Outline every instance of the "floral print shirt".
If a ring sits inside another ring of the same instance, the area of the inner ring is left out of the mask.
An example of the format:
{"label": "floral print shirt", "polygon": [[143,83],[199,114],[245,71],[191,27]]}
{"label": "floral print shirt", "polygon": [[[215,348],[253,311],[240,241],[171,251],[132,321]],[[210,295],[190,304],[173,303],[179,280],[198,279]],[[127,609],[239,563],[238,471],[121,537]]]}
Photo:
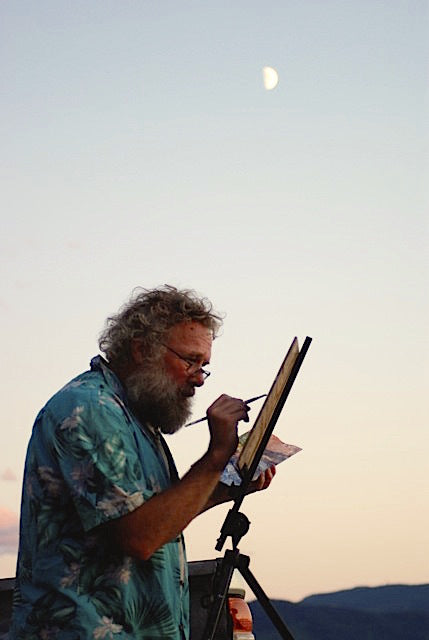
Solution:
{"label": "floral print shirt", "polygon": [[119,381],[99,355],[91,361],[91,370],[78,376],[56,394],[37,416],[26,457],[21,514],[21,528],[11,640],[135,640],[146,639],[181,640],[188,638],[189,612],[187,573],[182,535],[170,541],[144,561],[125,555],[109,537],[100,525],[133,511],[154,495],[168,488],[178,476],[162,435],[155,438],[140,424],[127,406],[126,397]]}

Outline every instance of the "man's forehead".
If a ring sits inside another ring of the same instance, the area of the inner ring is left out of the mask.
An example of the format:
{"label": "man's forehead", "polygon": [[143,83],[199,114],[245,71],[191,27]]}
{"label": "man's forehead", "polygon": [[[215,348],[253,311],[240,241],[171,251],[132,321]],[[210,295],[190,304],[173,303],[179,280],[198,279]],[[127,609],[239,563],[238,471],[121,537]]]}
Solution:
{"label": "man's forehead", "polygon": [[210,348],[212,343],[213,337],[212,330],[198,322],[194,321],[187,321],[176,324],[169,329],[168,336],[171,343],[182,344],[197,348],[199,351],[202,348]]}

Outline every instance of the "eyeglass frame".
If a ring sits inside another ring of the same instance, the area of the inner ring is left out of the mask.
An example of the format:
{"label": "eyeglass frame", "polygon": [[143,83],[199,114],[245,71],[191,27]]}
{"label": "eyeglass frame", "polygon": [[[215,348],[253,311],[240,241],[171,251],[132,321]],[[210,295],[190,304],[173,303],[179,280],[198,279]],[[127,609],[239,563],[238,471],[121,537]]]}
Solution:
{"label": "eyeglass frame", "polygon": [[[203,380],[206,380],[211,374],[211,372],[204,369],[200,366],[194,361],[181,355],[173,349],[166,344],[162,343],[165,348],[170,351],[178,358],[186,363],[187,367],[186,371],[191,375],[195,375],[197,373],[201,373],[203,376]],[[195,371],[191,372],[192,367],[197,367]]]}

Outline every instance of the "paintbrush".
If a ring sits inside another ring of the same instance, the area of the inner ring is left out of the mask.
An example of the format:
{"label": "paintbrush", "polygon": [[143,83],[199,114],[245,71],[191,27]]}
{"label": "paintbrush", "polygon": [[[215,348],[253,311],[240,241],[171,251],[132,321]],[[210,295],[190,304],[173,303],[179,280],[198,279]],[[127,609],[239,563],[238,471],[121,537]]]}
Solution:
{"label": "paintbrush", "polygon": [[[245,400],[244,403],[247,404],[251,403],[266,396],[268,394],[261,394],[261,395]],[[207,416],[205,416],[201,418],[186,424],[185,427],[188,427],[204,421],[207,421]]]}

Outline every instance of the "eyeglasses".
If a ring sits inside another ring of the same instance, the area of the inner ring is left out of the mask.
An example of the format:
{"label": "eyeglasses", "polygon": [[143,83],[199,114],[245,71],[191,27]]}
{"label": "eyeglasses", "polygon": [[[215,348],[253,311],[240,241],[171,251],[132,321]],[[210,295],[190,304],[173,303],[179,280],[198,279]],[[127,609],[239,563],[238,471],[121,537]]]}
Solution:
{"label": "eyeglasses", "polygon": [[211,372],[204,369],[194,360],[183,356],[178,353],[173,349],[166,344],[162,343],[164,347],[170,351],[178,358],[186,363],[187,367],[186,371],[191,375],[198,373],[202,374],[204,380],[210,376]]}

